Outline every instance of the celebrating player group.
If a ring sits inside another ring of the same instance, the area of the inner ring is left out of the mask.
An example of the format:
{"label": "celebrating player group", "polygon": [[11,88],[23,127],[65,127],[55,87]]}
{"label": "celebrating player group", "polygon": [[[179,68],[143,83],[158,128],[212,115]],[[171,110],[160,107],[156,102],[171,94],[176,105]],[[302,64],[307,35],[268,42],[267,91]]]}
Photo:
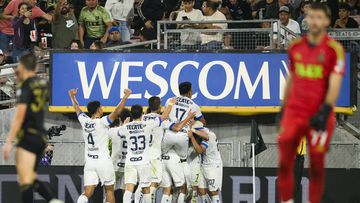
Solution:
{"label": "celebrating player group", "polygon": [[[161,115],[162,106],[161,98],[154,96],[149,99],[147,114],[143,114],[143,107],[139,105],[133,105],[130,110],[124,108],[126,101],[131,94],[131,90],[124,89],[124,96],[113,112],[104,117],[100,101],[92,101],[87,104],[88,115],[81,111],[76,97],[77,89],[69,90],[69,95],[82,127],[85,144],[84,192],[78,199],[78,203],[86,203],[93,193],[95,188],[100,182],[104,187],[106,195],[104,202],[115,202],[114,190],[122,189],[123,193],[123,203],[140,202],[148,203],[156,202],[156,192],[159,188],[163,188],[161,203],[175,202],[182,203],[190,201],[196,202],[199,196],[203,202],[213,202],[220,203],[220,193],[222,185],[222,160],[217,145],[217,139],[215,134],[204,126],[206,122],[198,106],[191,100],[192,94],[192,87],[190,82],[184,82],[179,85],[180,96],[168,99],[164,111]],[[109,150],[109,138],[112,142],[111,154]]]}

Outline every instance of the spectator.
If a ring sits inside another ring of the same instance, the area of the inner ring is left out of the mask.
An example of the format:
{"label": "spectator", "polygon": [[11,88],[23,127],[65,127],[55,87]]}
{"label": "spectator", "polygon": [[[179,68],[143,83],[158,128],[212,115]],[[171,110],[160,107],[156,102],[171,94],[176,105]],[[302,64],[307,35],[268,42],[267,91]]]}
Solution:
{"label": "spectator", "polygon": [[98,40],[96,41],[95,41],[91,44],[90,49],[93,50],[102,50],[104,47],[104,43],[103,45],[102,41]]}
{"label": "spectator", "polygon": [[79,39],[81,43],[84,48],[89,48],[91,44],[95,41],[99,40],[103,43],[106,43],[108,35],[108,30],[112,27],[112,23],[110,15],[108,11],[103,7],[98,4],[98,0],[86,0],[86,6],[81,11],[79,19]]}
{"label": "spectator", "polygon": [[339,5],[339,19],[336,20],[334,26],[334,28],[343,28],[341,29],[348,28],[359,28],[359,26],[357,22],[351,17],[348,16],[350,16],[350,12],[351,8],[350,7],[347,3],[343,3]]}
{"label": "spectator", "polygon": [[265,16],[267,10],[269,6],[275,3],[275,0],[261,0],[255,4],[253,8],[252,14],[253,18],[258,19],[263,19]]}
{"label": "spectator", "polygon": [[134,4],[134,0],[107,0],[105,6],[106,9],[110,11],[112,17],[120,26],[121,33],[121,37],[124,41],[128,41],[130,40],[130,36],[129,23],[128,23]]}
{"label": "spectator", "polygon": [[229,9],[231,17],[234,20],[251,20],[252,18],[251,7],[249,3],[245,0],[229,0],[227,4],[226,5]]}
{"label": "spectator", "polygon": [[70,50],[77,50],[82,49],[82,46],[79,40],[72,40],[68,47]]}
{"label": "spectator", "polygon": [[[14,68],[6,68],[4,69],[0,69],[0,101],[4,101],[9,100],[14,97],[15,92],[13,87],[15,86],[15,82],[11,77],[7,76],[3,76],[3,75],[8,74],[13,74],[15,73],[13,69]],[[5,56],[2,50],[0,48],[0,66],[2,66],[6,64]],[[10,106],[8,105],[0,105],[0,109],[8,108]]]}
{"label": "spectator", "polygon": [[109,35],[107,44],[105,45],[108,47],[121,45],[128,44],[128,42],[123,42],[121,36],[119,28],[117,26],[113,26],[109,31]]}
{"label": "spectator", "polygon": [[78,39],[78,24],[74,13],[70,10],[70,6],[68,2],[68,0],[59,0],[57,4],[56,3],[55,13],[52,25],[53,41],[53,48],[61,48],[59,49],[67,48],[71,42],[75,39]]}
{"label": "spectator", "polygon": [[[53,36],[52,31],[52,22],[50,22],[44,19],[36,19],[36,23],[38,38],[37,38],[39,43],[40,42],[39,46],[42,48],[52,48],[52,40]],[[46,13],[52,15],[50,16],[54,16],[55,12],[55,6],[50,4],[48,4],[49,6],[45,9],[44,9]]]}
{"label": "spectator", "polygon": [[[183,0],[184,8],[184,9],[179,12],[177,16],[176,21],[201,21],[205,18],[204,17],[201,11],[193,8],[195,3],[194,0]],[[185,33],[181,33],[180,39],[181,43],[181,48],[184,49],[192,49],[196,48],[201,44],[201,40],[200,35],[198,32],[183,32]],[[177,29],[181,29],[196,28],[197,24],[179,24]]]}
{"label": "spectator", "polygon": [[[294,20],[290,19],[290,9],[286,6],[281,6],[278,13],[279,17],[279,22],[288,29],[295,33],[295,34],[299,34],[301,33],[299,24]],[[277,39],[278,35],[277,34],[278,30],[277,29],[277,23],[274,23],[273,30],[274,34],[273,39],[274,37],[274,41],[280,40],[280,44],[283,45],[285,44],[285,41],[289,42],[293,40],[293,39],[297,37],[290,34],[287,35],[287,39],[283,38],[285,37],[285,30],[281,28],[280,31],[280,35],[281,39]],[[277,45],[277,43],[273,43],[276,45]]]}
{"label": "spectator", "polygon": [[33,51],[34,46],[37,40],[37,31],[36,27],[35,22],[34,20],[29,18],[33,15],[32,14],[30,5],[24,2],[23,2],[19,4],[18,9],[18,16],[16,16],[13,20],[13,27],[15,31],[15,33],[13,43],[13,61],[17,63],[17,58],[22,52],[29,51]]}
{"label": "spectator", "polygon": [[19,4],[23,2],[28,3],[31,7],[31,11],[32,15],[31,15],[30,19],[35,19],[33,18],[41,17],[49,21],[53,20],[52,19],[52,15],[47,14],[38,7],[36,5],[37,1],[35,0],[13,0],[5,7],[4,11],[0,17],[0,49],[1,49],[5,52],[7,52],[9,43],[12,39],[14,35],[14,30],[12,26],[12,19],[16,16],[18,15],[18,10]]}
{"label": "spectator", "polygon": [[[221,12],[217,10],[219,6],[219,4],[211,1],[212,0],[208,0],[203,3],[202,9],[204,14],[204,21],[226,21],[226,17]],[[220,49],[222,48],[223,40],[223,34],[221,33],[201,33],[202,49]],[[224,23],[211,24],[206,24],[202,25],[204,29],[227,29],[227,25],[228,24]]]}
{"label": "spectator", "polygon": [[348,1],[350,8],[351,6],[351,15],[359,15],[360,13],[360,0],[350,0]]}
{"label": "spectator", "polygon": [[[157,21],[161,20],[163,18],[165,11],[164,4],[163,6],[162,0],[140,0],[136,8],[139,15],[141,19],[141,23],[143,27],[143,29],[146,29],[150,31],[148,32],[156,32]],[[156,35],[154,36],[149,35],[147,39],[151,40],[156,38]],[[144,31],[147,32],[149,31]]]}
{"label": "spectator", "polygon": [[306,1],[302,2],[300,9],[301,10],[300,15],[297,19],[298,24],[299,23],[301,31],[301,33],[306,33],[308,30],[308,26],[306,20],[306,18],[305,18],[310,7],[311,1],[309,0],[304,0]]}
{"label": "spectator", "polygon": [[294,9],[288,2],[290,0],[278,0],[278,2],[271,5],[270,5],[266,11],[265,16],[266,19],[278,19],[279,17],[278,12],[281,6],[286,6],[290,9],[289,10],[290,17],[295,18]]}

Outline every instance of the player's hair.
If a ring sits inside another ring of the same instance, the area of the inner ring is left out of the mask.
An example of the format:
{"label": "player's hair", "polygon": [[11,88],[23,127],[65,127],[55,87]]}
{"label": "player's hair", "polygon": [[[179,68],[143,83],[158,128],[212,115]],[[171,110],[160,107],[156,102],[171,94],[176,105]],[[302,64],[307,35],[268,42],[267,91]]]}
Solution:
{"label": "player's hair", "polygon": [[160,97],[154,96],[150,98],[149,97],[148,104],[149,108],[147,108],[151,111],[149,112],[156,111],[160,108],[161,102],[161,101]]}
{"label": "player's hair", "polygon": [[318,2],[314,2],[310,4],[310,9],[312,10],[316,10],[321,11],[325,14],[327,18],[331,18],[331,12],[328,6],[325,4]]}
{"label": "player's hair", "polygon": [[141,117],[143,113],[143,107],[141,105],[135,104],[137,105],[133,105],[131,108],[131,115],[132,119],[137,119],[141,118]]}
{"label": "player's hair", "polygon": [[212,0],[206,0],[206,6],[210,8],[215,11],[219,8],[219,3],[215,2]]}
{"label": "player's hair", "polygon": [[126,120],[127,117],[131,117],[131,113],[129,109],[125,108],[119,113],[119,117],[122,123]]}
{"label": "player's hair", "polygon": [[184,82],[179,84],[179,89],[180,95],[184,95],[190,92],[191,88],[192,88],[192,84],[189,82]]}
{"label": "player's hair", "polygon": [[184,2],[194,2],[196,0],[181,0]]}
{"label": "player's hair", "polygon": [[26,70],[33,71],[37,70],[36,69],[37,64],[37,60],[34,54],[33,54],[29,52],[27,53],[22,54],[19,58],[19,63],[23,65],[24,66]]}
{"label": "player's hair", "polygon": [[101,103],[99,101],[95,100],[96,101],[92,101],[87,104],[87,108],[88,112],[90,115],[91,116],[96,113],[96,112],[101,105]]}

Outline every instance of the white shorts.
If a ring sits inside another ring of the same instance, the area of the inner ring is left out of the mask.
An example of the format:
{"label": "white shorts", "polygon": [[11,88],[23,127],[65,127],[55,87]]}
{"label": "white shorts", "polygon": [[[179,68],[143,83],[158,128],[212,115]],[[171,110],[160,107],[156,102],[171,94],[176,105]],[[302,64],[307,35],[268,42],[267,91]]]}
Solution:
{"label": "white shorts", "polygon": [[222,189],[223,169],[222,165],[206,166],[203,165],[201,168],[202,173],[200,174],[199,179],[199,188],[208,188],[209,191],[214,192]]}
{"label": "white shorts", "polygon": [[189,139],[187,134],[182,132],[177,132],[179,133],[166,133],[163,139],[162,145],[162,149],[163,153],[167,153],[172,147],[178,155],[179,155],[180,159],[186,159],[187,157],[189,145]]}
{"label": "white shorts", "polygon": [[138,185],[142,188],[150,187],[151,183],[151,173],[150,168],[151,168],[150,164],[145,164],[147,165],[125,165],[125,184],[132,184],[137,185],[138,182],[140,184]]}
{"label": "white shorts", "polygon": [[195,187],[199,185],[199,178],[201,171],[200,157],[196,157],[196,158],[192,160],[189,164],[190,169],[190,181],[187,181],[187,184],[191,186],[195,186]]}
{"label": "white shorts", "polygon": [[96,160],[98,159],[95,159],[91,160],[87,160],[84,167],[84,185],[87,186],[94,185],[98,185],[99,181],[103,185],[107,186],[112,185],[115,183],[115,175],[112,162],[111,159],[102,159]]}
{"label": "white shorts", "polygon": [[162,167],[162,163],[160,159],[154,159],[150,161],[151,169],[151,178],[152,176],[151,182],[154,183],[160,183],[162,179],[162,173],[163,169]]}
{"label": "white shorts", "polygon": [[166,188],[170,187],[174,185],[176,187],[180,187],[184,185],[185,183],[185,177],[183,169],[182,163],[178,162],[163,162],[163,169],[162,178],[161,187]]}
{"label": "white shorts", "polygon": [[124,172],[115,171],[115,190],[122,189],[120,190],[125,190],[125,177]]}

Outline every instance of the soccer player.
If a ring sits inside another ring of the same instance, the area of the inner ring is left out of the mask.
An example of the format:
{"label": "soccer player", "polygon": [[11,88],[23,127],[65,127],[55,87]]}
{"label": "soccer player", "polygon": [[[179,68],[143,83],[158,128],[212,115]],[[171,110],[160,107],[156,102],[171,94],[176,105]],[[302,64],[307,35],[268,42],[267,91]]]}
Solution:
{"label": "soccer player", "polygon": [[120,112],[124,107],[127,99],[131,95],[131,90],[127,89],[124,90],[124,97],[112,113],[107,116],[103,116],[103,112],[102,107],[99,101],[92,101],[87,104],[87,109],[90,117],[81,111],[79,104],[76,98],[77,89],[69,89],[69,95],[75,110],[78,116],[78,119],[83,129],[83,135],[85,142],[85,155],[84,178],[84,183],[85,191],[78,199],[77,203],[87,203],[89,198],[92,196],[96,186],[98,185],[99,181],[105,186],[106,196],[106,201],[113,203],[115,202],[114,193],[115,176],[112,163],[109,152],[108,146],[109,138],[108,134],[109,126],[118,116]]}
{"label": "soccer player", "polygon": [[[199,127],[192,127],[192,130],[187,133],[195,150],[201,155],[202,159],[201,168],[201,172],[199,178],[199,191],[203,203],[207,202],[206,198],[207,190],[208,190],[211,197],[211,203],[220,203],[220,194],[222,186],[223,166],[220,151],[219,152],[217,138],[214,132],[211,131],[207,128],[202,127],[199,124]],[[200,138],[200,143],[198,142]]]}
{"label": "soccer player", "polygon": [[306,135],[309,144],[310,158],[310,183],[309,202],[314,203],[320,203],[324,189],[324,158],[334,130],[335,124],[335,119],[333,109],[338,97],[344,72],[345,58],[344,50],[340,44],[326,34],[326,29],[330,22],[330,15],[328,9],[325,5],[318,3],[312,3],[306,18],[309,30],[308,34],[294,42],[289,49],[289,54],[290,72],[287,85],[285,92],[284,111],[280,126],[280,130],[278,139],[279,147],[279,163],[278,184],[279,194],[282,202],[293,203],[294,182],[293,169],[297,148],[303,135]]}
{"label": "soccer player", "polygon": [[[131,115],[130,110],[129,110],[125,108],[120,112],[119,117],[119,126],[115,127],[110,129],[109,132],[109,137],[111,138],[112,148],[111,158],[113,162],[113,165],[115,173],[115,188],[114,186],[115,193],[115,197],[117,194],[117,190],[122,190],[122,192],[125,192],[125,188],[124,171],[126,157],[127,151],[127,146],[126,139],[125,135],[123,135],[119,134],[119,130],[120,126],[125,124],[129,122],[130,120]],[[122,197],[123,193],[121,196]]]}
{"label": "soccer player", "polygon": [[48,96],[48,86],[46,80],[40,78],[36,76],[36,70],[37,62],[36,58],[32,53],[22,55],[19,59],[18,72],[18,79],[21,83],[17,91],[17,98],[16,113],[3,149],[3,156],[4,160],[8,160],[11,149],[12,149],[13,141],[17,136],[17,142],[15,158],[22,201],[24,203],[32,203],[34,190],[38,192],[46,201],[51,203],[62,202],[58,200],[55,200],[53,195],[49,188],[45,185],[37,180],[37,174],[36,170],[47,145],[46,134],[44,127],[44,111]]}
{"label": "soccer player", "polygon": [[[152,176],[150,189],[150,193],[152,201],[153,202],[155,202],[157,188],[158,188],[162,178],[161,148],[161,144],[163,137],[164,130],[161,128],[156,128],[150,136],[150,140],[149,157],[151,168],[151,176]],[[154,96],[150,98],[149,97],[148,104],[150,113],[144,115],[142,119],[143,121],[154,120],[162,116],[160,115],[161,111],[161,100],[158,96]],[[169,112],[165,112],[164,116],[168,116]],[[176,101],[174,98],[171,102],[171,103],[175,103]],[[166,118],[162,117],[162,120]],[[172,109],[167,109],[168,111]]]}

